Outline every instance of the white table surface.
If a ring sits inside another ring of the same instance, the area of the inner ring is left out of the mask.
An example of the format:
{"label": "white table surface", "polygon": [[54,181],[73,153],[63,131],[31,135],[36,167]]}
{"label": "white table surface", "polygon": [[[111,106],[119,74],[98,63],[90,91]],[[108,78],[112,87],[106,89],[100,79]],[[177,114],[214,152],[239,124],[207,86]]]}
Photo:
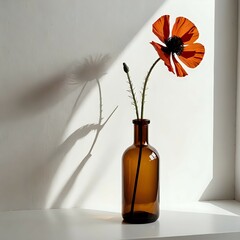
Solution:
{"label": "white table surface", "polygon": [[70,209],[48,210],[20,211],[0,212],[0,240],[63,240],[81,240],[136,239],[150,239],[173,240],[177,239],[182,240],[201,240],[203,239],[212,240],[240,240],[240,203],[235,201],[216,201],[212,202],[202,202],[173,206],[164,207],[161,211],[160,217],[158,221],[154,223],[137,225],[133,224],[123,224],[120,213],[115,213],[92,210]]}

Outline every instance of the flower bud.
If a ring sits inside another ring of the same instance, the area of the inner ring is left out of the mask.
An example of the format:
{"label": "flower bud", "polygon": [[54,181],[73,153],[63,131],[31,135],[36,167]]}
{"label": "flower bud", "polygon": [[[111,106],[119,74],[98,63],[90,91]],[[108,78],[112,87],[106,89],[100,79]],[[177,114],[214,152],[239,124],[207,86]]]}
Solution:
{"label": "flower bud", "polygon": [[127,65],[125,64],[127,63],[123,63],[123,68],[125,73],[128,73],[129,71],[129,69]]}

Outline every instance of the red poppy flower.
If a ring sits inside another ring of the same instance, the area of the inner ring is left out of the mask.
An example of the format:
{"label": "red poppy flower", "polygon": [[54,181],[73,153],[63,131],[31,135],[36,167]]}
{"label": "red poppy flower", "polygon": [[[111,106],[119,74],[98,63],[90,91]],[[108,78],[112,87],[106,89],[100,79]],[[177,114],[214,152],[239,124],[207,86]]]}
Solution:
{"label": "red poppy flower", "polygon": [[177,18],[172,30],[172,36],[170,36],[169,19],[169,15],[164,15],[157,20],[153,25],[153,32],[160,40],[164,45],[157,43],[153,41],[151,43],[154,47],[160,57],[171,72],[175,73],[171,62],[171,58],[175,68],[175,70],[178,77],[183,77],[187,75],[187,73],[182,66],[177,60],[176,55],[187,67],[194,68],[198,66],[203,58],[205,51],[204,46],[199,43],[195,43],[199,36],[198,30],[192,22],[186,18],[182,17]]}

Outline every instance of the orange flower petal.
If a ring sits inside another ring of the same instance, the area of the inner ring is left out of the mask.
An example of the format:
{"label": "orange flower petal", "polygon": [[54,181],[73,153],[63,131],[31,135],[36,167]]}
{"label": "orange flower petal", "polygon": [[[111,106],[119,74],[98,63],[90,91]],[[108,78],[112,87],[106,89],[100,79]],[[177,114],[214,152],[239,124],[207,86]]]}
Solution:
{"label": "orange flower petal", "polygon": [[187,74],[187,73],[181,65],[176,59],[174,55],[172,55],[173,62],[175,66],[176,73],[178,77],[183,77],[189,74]]}
{"label": "orange flower petal", "polygon": [[183,51],[179,57],[180,60],[187,66],[191,68],[194,68],[198,66],[202,60],[205,52],[205,49],[203,45],[199,43],[195,43],[188,46],[185,46]]}
{"label": "orange flower petal", "polygon": [[189,44],[194,42],[198,39],[199,35],[198,29],[196,27],[191,21],[186,18],[182,17],[179,17],[177,18],[172,30],[172,36],[177,36],[181,38],[184,44]]}
{"label": "orange flower petal", "polygon": [[152,30],[155,35],[164,43],[165,43],[165,42],[169,37],[170,32],[169,27],[169,15],[163,15],[165,16],[161,16],[152,26],[153,28]]}
{"label": "orange flower petal", "polygon": [[165,53],[166,52],[163,52],[162,48],[163,46],[157,43],[152,41],[151,43],[154,47],[158,54],[160,58],[161,59],[163,60],[165,65],[167,66],[169,71],[173,73],[174,73],[174,71],[170,61],[170,55]]}

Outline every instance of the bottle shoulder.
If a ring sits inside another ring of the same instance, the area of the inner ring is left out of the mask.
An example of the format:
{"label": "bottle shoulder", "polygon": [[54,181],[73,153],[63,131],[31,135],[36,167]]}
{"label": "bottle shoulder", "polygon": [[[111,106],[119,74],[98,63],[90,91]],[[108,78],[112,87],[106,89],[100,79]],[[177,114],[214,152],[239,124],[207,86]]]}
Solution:
{"label": "bottle shoulder", "polygon": [[[134,145],[134,144],[130,146],[124,151],[123,156],[124,157],[126,155],[131,154],[135,154],[133,153],[137,154],[139,153],[140,145]],[[152,146],[149,144],[147,145],[143,145],[142,152],[147,154],[151,154],[154,153],[159,159],[159,154],[157,150]]]}

